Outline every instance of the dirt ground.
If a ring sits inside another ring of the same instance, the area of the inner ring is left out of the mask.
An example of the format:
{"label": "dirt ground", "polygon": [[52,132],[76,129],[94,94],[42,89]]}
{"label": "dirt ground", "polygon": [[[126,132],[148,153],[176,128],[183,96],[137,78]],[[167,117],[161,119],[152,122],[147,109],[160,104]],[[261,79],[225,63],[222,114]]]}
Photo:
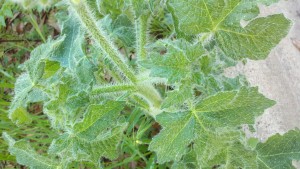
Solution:
{"label": "dirt ground", "polygon": [[[240,64],[233,68],[231,68],[226,72],[229,76],[233,76],[239,73],[245,74],[252,86],[258,86],[260,91],[267,97],[276,101],[276,105],[266,111],[264,115],[257,120],[257,133],[253,135],[263,140],[276,133],[284,133],[289,130],[297,127],[300,128],[300,0],[281,0],[279,3],[268,7],[261,6],[261,16],[278,13],[283,13],[288,18],[294,22],[290,32],[287,37],[283,39],[279,45],[272,51],[267,59],[263,61],[248,61],[246,65]],[[299,169],[300,169],[300,162],[294,165]]]}

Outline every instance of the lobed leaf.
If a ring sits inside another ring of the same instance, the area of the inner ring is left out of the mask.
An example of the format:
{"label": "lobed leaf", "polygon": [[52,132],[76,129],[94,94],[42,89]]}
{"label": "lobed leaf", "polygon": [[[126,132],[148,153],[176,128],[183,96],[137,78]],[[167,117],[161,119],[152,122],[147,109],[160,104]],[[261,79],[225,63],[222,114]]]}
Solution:
{"label": "lobed leaf", "polygon": [[25,165],[31,168],[32,169],[42,169],[40,168],[47,169],[57,169],[61,168],[59,163],[58,162],[48,158],[40,155],[36,153],[37,152],[33,149],[31,147],[26,141],[16,141],[11,138],[7,133],[3,133],[3,136],[5,139],[9,144],[9,151],[12,155],[16,156],[17,162],[20,164]]}
{"label": "lobed leaf", "polygon": [[256,147],[257,154],[257,159],[259,166],[258,168],[265,169],[270,168],[274,169],[289,168],[295,168],[292,163],[293,160],[300,160],[300,131],[299,129],[295,129],[288,132],[283,135],[281,135],[277,134],[271,137],[264,143],[258,143]]}
{"label": "lobed leaf", "polygon": [[[257,91],[257,88],[242,88],[241,90],[237,91],[220,92],[213,96],[207,98],[195,105],[195,108],[188,112],[168,113],[163,113],[157,117],[158,122],[163,126],[163,130],[153,139],[149,147],[149,149],[156,152],[158,157],[158,162],[162,163],[174,160],[175,161],[179,161],[184,153],[187,149],[188,144],[195,140],[196,136],[201,137],[201,135],[205,135],[215,131],[219,128],[237,127],[243,124],[253,124],[256,117],[260,115],[265,109],[273,105],[274,102],[266,98]],[[177,151],[173,153],[172,147]]]}
{"label": "lobed leaf", "polygon": [[[190,34],[211,33],[217,44],[224,52],[228,56],[238,60],[244,58],[255,59],[253,60],[265,59],[268,55],[271,49],[277,45],[283,37],[285,37],[290,27],[290,21],[281,14],[269,16],[264,18],[257,18],[259,11],[257,4],[260,3],[271,4],[271,1],[264,1],[256,0],[252,1],[246,0],[228,0],[230,1],[218,0],[214,1],[208,0],[181,0],[183,1],[170,0],[170,5],[174,8],[175,14],[179,21],[180,30]],[[243,28],[240,24],[241,20],[251,21]]]}

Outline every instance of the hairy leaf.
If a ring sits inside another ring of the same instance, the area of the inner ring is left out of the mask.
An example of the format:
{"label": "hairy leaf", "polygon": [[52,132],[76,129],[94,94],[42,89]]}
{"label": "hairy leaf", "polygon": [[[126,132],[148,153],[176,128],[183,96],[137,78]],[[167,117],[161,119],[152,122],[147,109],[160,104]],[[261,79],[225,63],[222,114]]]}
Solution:
{"label": "hairy leaf", "polygon": [[245,137],[236,131],[231,131],[226,129],[224,130],[219,130],[214,133],[202,133],[196,140],[191,152],[183,157],[183,160],[174,164],[172,168],[214,168],[214,167],[227,169],[234,168],[257,169],[268,169],[295,168],[292,164],[292,160],[299,160],[300,156],[299,149],[300,151],[299,138],[300,136],[299,129],[289,131],[289,132],[283,135],[278,134],[269,138],[265,143],[258,143],[256,147],[252,148],[241,138]]}
{"label": "hairy leaf", "polygon": [[[207,33],[205,32],[211,33],[217,44],[224,52],[227,55],[235,59],[249,58],[256,60],[266,58],[272,48],[276,46],[283,37],[285,37],[290,27],[290,21],[285,18],[282,14],[274,15],[263,18],[254,18],[259,14],[258,3],[268,3],[265,1],[260,1],[256,0],[252,1],[244,0],[228,0],[230,1],[220,0],[213,1],[207,0],[181,0],[183,1],[170,0],[170,4],[174,8],[176,17],[179,19],[180,28],[185,32],[192,34]],[[244,28],[240,24],[240,20],[252,20]]]}
{"label": "hairy leaf", "polygon": [[182,155],[186,153],[186,148],[193,140],[195,136],[194,135],[195,120],[191,114],[187,112],[183,113],[164,113],[158,116],[157,120],[164,128],[152,141],[148,149],[157,153],[158,161],[160,163],[168,162],[173,160],[178,161],[181,159]]}
{"label": "hairy leaf", "polygon": [[259,166],[258,168],[265,169],[270,168],[274,169],[289,168],[295,168],[292,164],[292,160],[300,160],[300,129],[295,129],[297,130],[292,130],[283,135],[278,135],[280,134],[275,135],[270,138],[264,143],[258,143],[256,147],[257,155],[258,153],[257,159]]}
{"label": "hairy leaf", "polygon": [[36,153],[36,151],[30,147],[29,143],[28,143],[25,141],[17,141],[17,142],[10,137],[7,133],[4,133],[3,136],[9,144],[9,151],[11,154],[16,156],[18,163],[25,165],[31,168],[32,169],[38,169],[42,168],[47,169],[55,169],[60,168],[59,164],[58,162],[48,158],[40,155]]}
{"label": "hairy leaf", "polygon": [[101,156],[112,159],[116,158],[118,154],[117,151],[117,147],[119,143],[122,136],[123,131],[126,124],[120,121],[120,112],[123,108],[123,103],[121,102],[110,101],[102,105],[91,105],[88,109],[82,122],[75,124],[73,133],[69,134],[64,134],[57,139],[53,141],[53,142],[50,148],[50,153],[55,154],[59,154],[65,161],[76,160],[82,160],[91,161],[97,164]]}
{"label": "hairy leaf", "polygon": [[[150,150],[155,151],[158,155],[158,162],[163,163],[169,161],[179,161],[182,156],[185,152],[188,144],[195,140],[196,135],[203,135],[206,133],[214,132],[217,128],[235,127],[244,124],[253,124],[256,117],[262,113],[267,108],[273,105],[275,103],[257,92],[257,88],[244,88],[239,91],[220,92],[213,96],[207,98],[196,104],[194,109],[190,112],[168,113],[163,113],[157,117],[158,120],[164,127],[160,134],[154,138],[150,145]],[[171,149],[175,147],[180,147],[180,150],[176,149],[178,153],[172,152]]]}

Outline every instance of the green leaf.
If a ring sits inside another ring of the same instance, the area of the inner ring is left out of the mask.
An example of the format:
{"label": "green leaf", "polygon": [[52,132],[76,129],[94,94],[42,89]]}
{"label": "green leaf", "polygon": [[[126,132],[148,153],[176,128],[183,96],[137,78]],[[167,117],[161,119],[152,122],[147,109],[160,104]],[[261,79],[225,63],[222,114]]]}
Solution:
{"label": "green leaf", "polygon": [[167,93],[167,97],[164,100],[162,104],[161,108],[168,108],[172,106],[176,106],[177,107],[181,106],[185,103],[190,99],[193,98],[193,95],[191,86],[188,84],[184,84],[179,87],[179,88]]}
{"label": "green leaf", "polygon": [[115,1],[107,0],[96,0],[98,4],[98,7],[97,5],[99,12],[103,15],[112,15],[113,18],[117,18],[118,16],[124,12],[126,4],[124,0],[113,0]]}
{"label": "green leaf", "polygon": [[[91,105],[88,110],[83,121],[79,123],[78,123],[74,126],[74,130],[76,133],[80,133],[86,131],[92,126],[100,119],[103,121],[109,122],[107,120],[116,118],[120,112],[123,108],[123,103],[121,102],[117,102],[112,101],[108,102],[104,105]],[[99,130],[101,129],[100,127]]]}
{"label": "green leaf", "polygon": [[30,116],[26,110],[26,109],[21,107],[19,108],[18,108],[13,112],[10,114],[10,118],[16,125],[20,126],[26,124],[30,124],[32,120],[30,117]]}
{"label": "green leaf", "polygon": [[158,115],[156,120],[163,126],[163,130],[161,130],[160,134],[154,137],[148,149],[156,152],[158,159],[157,158],[158,163],[163,163],[174,160],[175,161],[179,161],[186,152],[187,151],[186,147],[193,141],[194,137],[195,120],[191,113],[185,112],[187,113],[163,113],[160,115]]}
{"label": "green leaf", "polygon": [[271,137],[264,143],[257,143],[259,141],[255,141],[257,146],[253,148],[252,145],[247,145],[248,141],[247,142],[243,140],[243,135],[237,131],[230,130],[225,128],[226,129],[219,130],[213,133],[205,133],[201,132],[201,134],[195,141],[192,151],[183,157],[181,161],[174,164],[173,168],[205,168],[211,168],[215,167],[227,169],[235,168],[256,169],[270,169],[295,168],[292,164],[292,160],[300,160],[300,130],[298,129],[289,131],[283,135],[278,134]]}
{"label": "green leaf", "polygon": [[40,80],[44,73],[45,67],[45,63],[47,59],[48,61],[50,57],[55,50],[56,50],[57,46],[61,45],[61,43],[63,43],[64,38],[59,38],[55,40],[48,40],[47,43],[41,45],[36,48],[31,52],[31,56],[29,60],[27,60],[24,64],[27,72],[29,73],[31,81],[35,84],[36,83]]}
{"label": "green leaf", "polygon": [[86,57],[82,57],[79,61],[76,61],[76,67],[74,67],[77,77],[82,84],[84,84],[88,85],[94,82],[94,75],[95,67],[90,60]]}
{"label": "green leaf", "polygon": [[[186,0],[179,1],[175,0],[170,0],[170,5],[174,8],[175,14],[179,21],[180,29],[185,32],[190,34],[209,33],[214,37],[218,46],[223,50],[226,55],[235,59],[240,60],[243,58],[248,58],[256,60],[266,58],[272,48],[278,44],[282,38],[286,36],[290,27],[290,21],[285,18],[282,14],[274,15],[263,18],[258,18],[254,19],[259,13],[258,3],[266,3],[271,4],[270,1],[260,1],[256,0],[252,1],[244,0],[228,0],[230,1],[218,0],[214,1],[204,0],[199,1],[195,0],[190,1]],[[244,28],[240,24],[240,20],[252,20]]]}
{"label": "green leaf", "polygon": [[7,133],[3,133],[3,136],[5,139],[9,144],[9,151],[12,155],[16,156],[17,162],[20,164],[25,165],[31,168],[32,169],[42,169],[40,168],[47,169],[56,169],[61,168],[57,162],[57,160],[55,161],[48,158],[40,155],[36,153],[36,151],[25,141],[16,141],[11,138]]}
{"label": "green leaf", "polygon": [[128,15],[121,14],[123,15],[120,15],[114,20],[111,19],[109,15],[108,15],[101,20],[102,23],[100,24],[104,26],[104,28],[114,40],[118,40],[121,41],[122,44],[127,47],[132,47],[135,43],[135,33],[134,26],[132,22],[127,16]]}
{"label": "green leaf", "polygon": [[257,168],[256,157],[256,153],[246,146],[244,144],[242,140],[244,136],[238,131],[231,130],[226,128],[212,132],[199,131],[199,137],[195,141],[194,148],[190,155],[194,156],[195,168],[200,166],[204,168],[213,168],[214,166],[220,168],[227,168],[225,169],[234,168],[249,168],[253,169]]}
{"label": "green leaf", "polygon": [[[26,108],[28,103],[38,102],[43,101],[47,99],[45,92],[37,88],[35,88],[35,86],[34,82],[30,79],[30,75],[26,73],[20,75],[17,80],[15,84],[14,95],[15,93],[15,95],[11,103],[9,110],[9,117],[15,120],[12,121],[14,121],[21,124],[21,123],[25,123],[29,122],[28,116],[24,114],[26,114],[22,109]],[[21,117],[20,118],[20,119],[17,118]]]}
{"label": "green leaf", "polygon": [[201,121],[211,127],[211,124],[213,128],[219,127],[232,126],[237,126],[243,124],[254,124],[255,118],[263,113],[264,110],[274,105],[275,102],[266,98],[261,94],[259,93],[257,88],[242,88],[238,91],[234,91],[220,92],[213,96],[207,98],[196,104],[195,108],[195,112]]}
{"label": "green leaf", "polygon": [[89,93],[92,88],[88,85],[80,83],[76,76],[74,77],[66,73],[61,74],[63,77],[59,79],[55,85],[52,84],[53,88],[51,95],[51,99],[46,101],[44,105],[44,112],[51,120],[52,126],[53,128],[66,130],[67,126],[74,124],[74,120],[79,116],[82,116],[84,112],[88,106],[90,102]]}
{"label": "green leaf", "polygon": [[163,126],[163,129],[152,141],[149,149],[156,152],[158,157],[158,162],[162,163],[170,161],[179,161],[183,155],[187,150],[187,146],[199,135],[209,134],[220,128],[236,127],[245,124],[252,124],[255,122],[255,118],[258,116],[267,108],[274,105],[274,101],[268,99],[258,92],[257,88],[243,88],[238,91],[234,91],[220,92],[213,96],[206,98],[197,104],[189,112],[169,113],[163,113],[157,117],[157,121]]}
{"label": "green leaf", "polygon": [[63,40],[61,44],[56,46],[56,48],[53,52],[51,56],[51,60],[56,61],[60,63],[62,67],[67,67],[72,69],[76,66],[77,60],[78,60],[85,55],[84,54],[82,48],[83,39],[84,39],[83,32],[79,23],[75,20],[75,16],[71,15],[66,21],[65,19],[62,29],[62,35],[64,35],[62,38]]}
{"label": "green leaf", "polygon": [[48,60],[46,60],[45,63],[43,78],[48,78],[52,76],[60,69],[60,65],[59,62],[52,61]]}
{"label": "green leaf", "polygon": [[30,74],[25,73],[21,75],[20,75],[17,80],[15,84],[15,88],[14,91],[15,95],[11,104],[10,108],[10,112],[12,112],[18,108],[19,107],[25,107],[26,101],[27,103],[26,98],[28,94],[32,89],[33,87],[33,83],[30,78],[29,75]]}
{"label": "green leaf", "polygon": [[151,76],[162,77],[167,78],[170,83],[178,82],[179,81],[187,76],[187,72],[190,72],[189,62],[185,55],[181,52],[176,53],[175,55],[176,52],[172,53],[171,53],[166,56],[154,55],[155,56],[152,55],[150,59],[142,62],[141,65],[147,68],[151,68],[152,69],[151,74]]}
{"label": "green leaf", "polygon": [[199,58],[205,53],[201,45],[197,44],[194,45],[189,43],[184,40],[173,41],[167,40],[163,40],[157,42],[152,48],[151,50],[154,51],[150,54],[150,58],[146,60],[140,62],[141,65],[146,68],[151,69],[151,76],[167,78],[169,83],[179,82],[183,79],[191,75],[193,68],[193,62]]}
{"label": "green leaf", "polygon": [[82,121],[78,123],[73,127],[74,131],[70,134],[66,133],[54,140],[49,150],[50,153],[55,154],[59,154],[65,161],[74,160],[85,160],[93,162],[96,164],[99,162],[100,157],[105,157],[111,159],[117,158],[118,154],[117,147],[121,139],[127,123],[123,123],[120,112],[124,106],[124,102],[110,101],[102,105],[90,105]]}
{"label": "green leaf", "polygon": [[255,60],[264,59],[267,57],[271,50],[273,48],[286,36],[290,28],[290,21],[285,18],[283,14],[279,14],[263,18],[259,18],[252,21],[243,29],[239,29],[229,30],[225,28],[219,30],[216,34],[216,39],[218,44],[225,54],[235,59],[239,60],[242,58],[247,58]]}
{"label": "green leaf", "polygon": [[264,143],[258,143],[256,147],[256,150],[258,154],[257,156],[259,167],[257,168],[262,169],[268,169],[273,168],[271,169],[295,168],[292,164],[293,159],[294,160],[300,160],[300,131],[299,129],[295,129],[288,132],[283,135],[281,135],[277,134],[271,137]]}
{"label": "green leaf", "polygon": [[11,1],[5,1],[1,4],[0,13],[0,29],[2,25],[3,26],[6,26],[5,19],[7,17],[11,17],[9,18],[13,17],[12,9],[12,5],[13,6]]}
{"label": "green leaf", "polygon": [[111,159],[117,158],[119,154],[118,150],[118,146],[122,138],[124,129],[125,129],[126,125],[125,124],[114,127],[115,128],[102,135],[106,137],[91,140],[83,139],[76,135],[71,135],[65,134],[61,136],[57,139],[54,139],[49,149],[49,154],[58,154],[63,160],[67,162],[72,161],[92,161],[96,166],[99,162],[100,157],[105,157]]}

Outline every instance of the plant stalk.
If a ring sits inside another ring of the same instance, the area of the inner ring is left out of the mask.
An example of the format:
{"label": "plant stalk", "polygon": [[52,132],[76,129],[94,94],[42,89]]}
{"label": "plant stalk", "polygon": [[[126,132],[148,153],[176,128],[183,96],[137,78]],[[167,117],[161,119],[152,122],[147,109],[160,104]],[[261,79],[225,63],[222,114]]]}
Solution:
{"label": "plant stalk", "polygon": [[[122,74],[126,77],[134,84],[137,89],[138,94],[142,96],[153,106],[159,110],[162,100],[157,90],[151,85],[141,86],[138,84],[138,80],[134,73],[127,65],[123,59],[123,57],[106,34],[101,28],[101,26],[97,25],[96,19],[94,17],[85,1],[86,0],[70,0],[71,4],[83,26],[84,26],[93,39],[98,43],[103,52],[105,52],[107,56],[119,70],[121,74]],[[144,47],[147,43],[146,39],[147,23],[147,15],[139,19],[140,24],[139,38],[140,36],[139,49],[140,57],[144,59],[146,58],[146,50]]]}
{"label": "plant stalk", "polygon": [[92,37],[98,44],[102,50],[102,51],[106,53],[107,57],[113,62],[123,75],[124,74],[131,82],[135,83],[137,80],[135,76],[133,71],[129,68],[123,59],[123,57],[118,50],[113,44],[106,34],[101,28],[102,27],[96,24],[96,20],[93,16],[87,4],[82,0],[77,1],[71,0],[71,3],[73,8],[77,14],[79,18],[82,23],[86,28],[88,32]]}
{"label": "plant stalk", "polygon": [[137,56],[138,60],[145,60],[147,56],[147,53],[145,47],[147,43],[147,28],[148,16],[146,15],[141,15],[136,21],[136,31],[137,29],[136,36],[136,40]]}

